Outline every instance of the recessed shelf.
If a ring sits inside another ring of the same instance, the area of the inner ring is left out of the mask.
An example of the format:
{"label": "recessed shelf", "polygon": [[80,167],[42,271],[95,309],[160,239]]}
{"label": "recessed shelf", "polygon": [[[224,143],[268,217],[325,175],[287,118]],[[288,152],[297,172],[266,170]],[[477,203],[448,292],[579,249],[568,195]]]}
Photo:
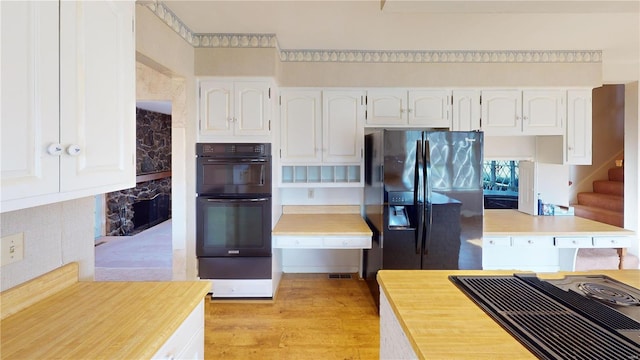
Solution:
{"label": "recessed shelf", "polygon": [[313,185],[324,184],[333,186],[338,185],[361,186],[361,166],[359,165],[304,165],[284,165],[282,168],[282,179],[281,181],[283,186],[313,184]]}

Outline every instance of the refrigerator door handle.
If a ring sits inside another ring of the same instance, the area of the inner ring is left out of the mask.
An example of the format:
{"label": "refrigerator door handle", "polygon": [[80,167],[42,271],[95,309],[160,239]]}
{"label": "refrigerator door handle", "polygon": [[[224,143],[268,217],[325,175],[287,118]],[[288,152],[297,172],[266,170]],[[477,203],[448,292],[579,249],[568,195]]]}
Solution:
{"label": "refrigerator door handle", "polygon": [[424,151],[424,200],[424,209],[423,213],[424,229],[424,238],[423,253],[424,255],[428,254],[430,242],[431,241],[430,232],[432,225],[432,199],[431,176],[430,146],[429,140],[425,140]]}
{"label": "refrigerator door handle", "polygon": [[416,254],[422,254],[422,248],[424,240],[424,232],[425,210],[424,205],[425,199],[424,188],[425,190],[424,168],[424,156],[422,146],[422,141],[418,139],[416,146],[416,158],[414,176],[414,206],[416,213],[416,219],[417,221],[415,235],[415,242]]}

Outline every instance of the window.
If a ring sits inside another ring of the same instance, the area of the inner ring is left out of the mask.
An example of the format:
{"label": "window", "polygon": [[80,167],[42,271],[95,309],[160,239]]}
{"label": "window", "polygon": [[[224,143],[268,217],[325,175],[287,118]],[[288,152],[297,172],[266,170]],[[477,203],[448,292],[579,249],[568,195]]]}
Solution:
{"label": "window", "polygon": [[503,161],[490,160],[483,162],[483,188],[485,209],[518,209],[518,161],[509,160]]}

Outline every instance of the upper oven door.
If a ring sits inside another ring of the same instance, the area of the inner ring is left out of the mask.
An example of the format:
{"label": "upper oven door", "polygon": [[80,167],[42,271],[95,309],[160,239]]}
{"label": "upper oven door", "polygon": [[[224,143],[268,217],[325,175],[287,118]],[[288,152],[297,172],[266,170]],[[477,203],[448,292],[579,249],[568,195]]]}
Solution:
{"label": "upper oven door", "polygon": [[225,159],[202,157],[198,157],[197,162],[197,177],[196,190],[199,195],[240,194],[271,194],[271,164],[269,158],[256,158],[248,159],[244,158],[232,159]]}

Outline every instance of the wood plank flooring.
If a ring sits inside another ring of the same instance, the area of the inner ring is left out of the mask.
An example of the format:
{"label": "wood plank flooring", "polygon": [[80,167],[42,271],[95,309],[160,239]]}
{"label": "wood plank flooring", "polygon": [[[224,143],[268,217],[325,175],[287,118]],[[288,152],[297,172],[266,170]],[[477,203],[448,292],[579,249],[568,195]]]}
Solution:
{"label": "wood plank flooring", "polygon": [[284,274],[275,302],[257,302],[205,301],[205,359],[326,359],[379,359],[379,318],[375,304],[364,281],[357,279],[357,275],[353,274],[352,279],[329,279],[327,274]]}

